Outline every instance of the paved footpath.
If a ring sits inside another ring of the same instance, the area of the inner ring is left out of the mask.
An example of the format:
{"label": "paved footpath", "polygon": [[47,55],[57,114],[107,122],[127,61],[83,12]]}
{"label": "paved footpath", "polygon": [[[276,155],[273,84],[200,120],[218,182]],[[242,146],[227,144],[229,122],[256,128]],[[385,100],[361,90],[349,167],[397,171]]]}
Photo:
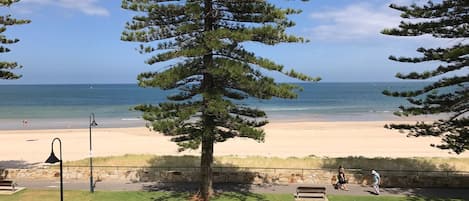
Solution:
{"label": "paved footpath", "polygon": [[[124,181],[102,181],[96,183],[95,191],[102,191],[167,191],[186,192],[195,191],[197,188],[197,184],[193,183],[136,183],[132,183]],[[394,196],[416,196],[427,197],[450,198],[456,198],[465,200],[469,200],[469,189],[457,188],[445,189],[447,188],[415,188],[411,189],[403,188],[381,188],[381,195]],[[240,184],[215,184],[214,187],[216,192],[229,191],[247,192],[258,193],[280,193],[285,194],[294,193],[297,186],[322,186],[315,184],[296,184],[274,185],[266,185],[262,186],[258,185]],[[351,195],[374,196],[372,187],[357,185],[348,185],[350,191],[336,190],[330,184],[326,184],[326,190],[328,195]],[[31,189],[58,189],[59,185],[59,181],[41,180],[43,181],[33,180],[18,180],[17,182],[19,186]],[[89,190],[90,188],[89,181],[64,181],[64,190]]]}

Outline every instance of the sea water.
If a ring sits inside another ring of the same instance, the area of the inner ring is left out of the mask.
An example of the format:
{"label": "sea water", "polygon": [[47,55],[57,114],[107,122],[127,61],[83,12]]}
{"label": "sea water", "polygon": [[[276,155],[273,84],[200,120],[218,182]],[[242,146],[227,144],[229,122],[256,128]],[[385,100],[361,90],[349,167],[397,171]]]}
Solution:
{"label": "sea water", "polygon": [[[165,91],[155,88],[141,88],[134,84],[106,84],[88,85],[79,85],[0,85],[0,129],[27,129],[50,128],[86,128],[89,123],[89,115],[93,112],[100,127],[115,127],[142,126],[146,123],[141,119],[141,112],[131,110],[137,104],[156,104],[166,101],[166,96],[176,91]],[[400,105],[407,104],[403,98],[388,97],[382,94],[382,90],[401,91],[412,90],[421,88],[429,83],[417,82],[397,82],[393,83],[298,83],[304,89],[298,92],[298,99],[283,99],[275,98],[268,100],[260,100],[249,98],[241,103],[266,111],[270,121],[368,121],[397,119],[392,113],[397,110]]]}

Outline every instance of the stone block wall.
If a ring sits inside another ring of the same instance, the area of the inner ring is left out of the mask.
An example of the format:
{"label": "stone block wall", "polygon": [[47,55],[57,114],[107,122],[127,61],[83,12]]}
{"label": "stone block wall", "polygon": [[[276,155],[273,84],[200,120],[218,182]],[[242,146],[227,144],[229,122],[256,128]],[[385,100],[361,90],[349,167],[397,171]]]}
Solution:
{"label": "stone block wall", "polygon": [[[315,170],[301,169],[254,169],[214,168],[214,182],[227,183],[273,184],[279,184],[300,183],[328,185],[334,183],[336,174],[335,170],[319,169]],[[139,182],[196,182],[200,180],[198,168],[140,168],[118,167],[94,167],[93,174],[96,180],[105,180]],[[381,172],[383,187],[440,187],[469,188],[469,174],[464,175],[442,174],[430,174],[424,175],[411,172],[406,172],[403,174],[393,174],[385,172]],[[59,168],[55,167],[48,167],[29,169],[5,169],[1,171],[0,177],[8,179],[35,180],[44,180],[55,179],[59,177]],[[89,177],[89,167],[64,167],[64,180],[81,180],[86,181]],[[349,171],[345,173],[350,184],[370,185],[372,180],[371,175],[364,174],[360,171]]]}

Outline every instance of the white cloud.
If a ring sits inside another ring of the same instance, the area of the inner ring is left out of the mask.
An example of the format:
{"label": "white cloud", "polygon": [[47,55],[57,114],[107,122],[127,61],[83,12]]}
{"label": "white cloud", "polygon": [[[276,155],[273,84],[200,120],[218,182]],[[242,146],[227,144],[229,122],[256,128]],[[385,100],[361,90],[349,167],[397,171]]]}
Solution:
{"label": "white cloud", "polygon": [[396,3],[399,5],[409,5],[413,3],[417,3],[421,0],[395,0],[391,1],[383,1],[383,4],[379,5],[375,5],[368,3],[361,3],[349,5],[340,9],[329,9],[319,12],[312,13],[310,16],[316,22],[320,24],[310,29],[313,38],[324,40],[342,40],[363,39],[367,39],[371,37],[380,37],[380,31],[386,28],[390,28],[397,27],[402,19],[399,15],[400,13],[388,7],[390,3]]}
{"label": "white cloud", "polygon": [[324,11],[311,14],[311,17],[319,22],[331,22],[327,24],[321,24],[312,28],[313,38],[324,39],[351,39],[364,38],[378,35],[381,30],[385,28],[394,27],[399,23],[400,19],[399,15],[390,11],[386,11],[391,9],[381,7],[377,8],[369,4],[357,4],[353,5],[350,5],[342,9]]}
{"label": "white cloud", "polygon": [[87,15],[105,16],[109,16],[110,15],[109,11],[105,8],[101,7],[95,4],[99,1],[97,0],[21,0],[22,3],[31,5],[50,6],[48,5],[56,6],[64,8],[77,10]]}

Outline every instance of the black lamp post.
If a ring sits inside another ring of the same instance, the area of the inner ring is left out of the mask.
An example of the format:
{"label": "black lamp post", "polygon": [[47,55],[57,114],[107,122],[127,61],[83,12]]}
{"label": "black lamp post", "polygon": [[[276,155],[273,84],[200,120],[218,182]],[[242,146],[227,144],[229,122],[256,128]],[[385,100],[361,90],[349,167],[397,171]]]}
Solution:
{"label": "black lamp post", "polygon": [[89,146],[89,150],[90,160],[89,159],[90,167],[90,192],[93,193],[94,193],[93,175],[92,155],[92,141],[91,132],[91,128],[96,126],[98,125],[95,120],[95,116],[94,113],[91,113],[89,120],[89,142],[90,142]]}
{"label": "black lamp post", "polygon": [[[45,163],[53,164],[57,162],[60,162],[60,200],[63,201],[63,174],[62,157],[62,150],[61,141],[59,138],[55,138],[52,140],[51,147],[51,153],[47,160],[46,159]],[[56,140],[60,141],[59,142],[60,148],[60,159],[57,158],[54,153],[53,145],[55,141]]]}

